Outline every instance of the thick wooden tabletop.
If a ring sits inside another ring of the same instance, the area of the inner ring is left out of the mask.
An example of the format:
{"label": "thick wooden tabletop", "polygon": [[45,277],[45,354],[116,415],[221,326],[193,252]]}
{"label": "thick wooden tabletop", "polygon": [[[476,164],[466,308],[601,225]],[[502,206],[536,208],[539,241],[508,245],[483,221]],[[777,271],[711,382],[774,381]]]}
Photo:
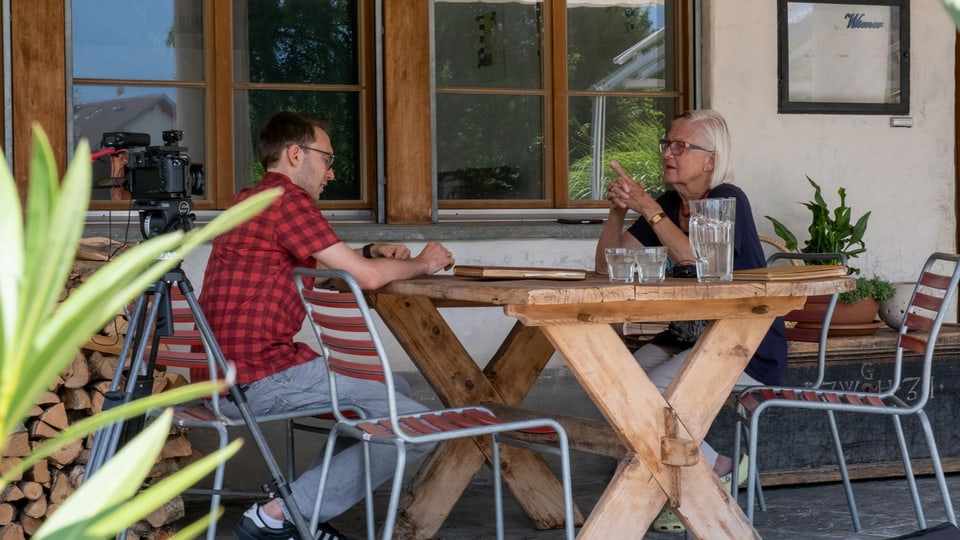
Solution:
{"label": "thick wooden tabletop", "polygon": [[695,279],[669,278],[658,284],[630,284],[610,283],[606,276],[590,273],[586,279],[578,281],[525,280],[486,280],[448,275],[436,275],[396,281],[378,290],[390,294],[421,296],[437,299],[500,305],[534,305],[585,304],[634,300],[700,300],[729,298],[803,296],[830,294],[852,290],[854,282],[851,278],[837,278],[791,281],[746,281],[699,283]]}
{"label": "thick wooden tabletop", "polygon": [[435,275],[393,282],[376,292],[393,295],[427,297],[439,303],[494,305],[504,306],[506,314],[530,326],[540,326],[544,324],[688,320],[765,315],[772,312],[781,315],[801,304],[806,296],[829,294],[853,289],[856,282],[850,277],[788,281],[743,281],[699,283],[694,279],[670,278],[659,284],[630,284],[610,283],[606,276],[590,273],[586,279],[579,281],[521,280],[485,280],[447,275]]}

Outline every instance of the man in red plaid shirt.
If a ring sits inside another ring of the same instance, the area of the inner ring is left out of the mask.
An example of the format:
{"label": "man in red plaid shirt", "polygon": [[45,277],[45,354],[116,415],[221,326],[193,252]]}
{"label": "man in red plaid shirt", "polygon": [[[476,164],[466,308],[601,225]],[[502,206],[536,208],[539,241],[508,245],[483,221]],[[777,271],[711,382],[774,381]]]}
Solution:
{"label": "man in red plaid shirt", "polygon": [[[297,266],[338,268],[349,272],[364,289],[375,289],[393,280],[435,273],[454,264],[452,254],[439,243],[429,242],[415,258],[406,246],[393,244],[370,244],[356,251],[340,241],[315,203],[327,183],[334,179],[334,154],[324,121],[289,112],[276,113],[259,132],[258,156],[266,172],[258,186],[237,193],[235,203],[266,189],[279,187],[283,193],[268,209],[214,241],[203,283],[200,303],[226,358],[237,365],[237,382],[246,386],[245,393],[254,415],[330,405],[325,367],[309,344],[294,341],[306,315],[292,280],[292,269]],[[241,539],[300,538],[291,521],[290,511],[311,514],[321,471],[319,461],[290,485],[298,508],[286,508],[278,498],[249,509],[234,530]],[[325,521],[345,511],[364,497],[361,444],[353,444],[336,454],[329,473],[320,521]],[[381,382],[354,378],[337,386],[374,416],[386,415],[386,403]],[[373,479],[376,486],[390,477],[396,457],[394,448],[374,444],[371,450]],[[406,395],[396,395],[400,413],[423,411],[424,407]],[[321,538],[345,538],[328,524],[322,524]],[[425,446],[408,450],[407,459],[416,460],[433,447]],[[240,415],[231,401],[220,405],[226,414]]]}

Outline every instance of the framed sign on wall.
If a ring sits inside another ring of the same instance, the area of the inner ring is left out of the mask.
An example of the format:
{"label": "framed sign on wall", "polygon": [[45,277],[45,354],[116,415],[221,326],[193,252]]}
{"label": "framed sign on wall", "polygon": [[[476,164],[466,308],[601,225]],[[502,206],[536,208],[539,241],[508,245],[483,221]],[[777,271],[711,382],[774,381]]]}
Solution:
{"label": "framed sign on wall", "polygon": [[858,114],[886,114],[897,115],[909,113],[909,0],[838,1],[830,0],[806,1],[778,0],[778,113]]}

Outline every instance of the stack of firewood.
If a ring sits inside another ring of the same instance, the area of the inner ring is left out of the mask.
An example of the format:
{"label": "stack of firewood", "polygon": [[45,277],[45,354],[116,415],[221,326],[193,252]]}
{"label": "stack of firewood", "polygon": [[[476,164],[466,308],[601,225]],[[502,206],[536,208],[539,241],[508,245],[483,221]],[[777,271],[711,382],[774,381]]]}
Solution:
{"label": "stack of firewood", "polygon": [[[108,391],[119,361],[118,356],[126,326],[123,316],[118,316],[116,321],[90,340],[88,347],[76,354],[70,366],[48,389],[33,408],[21,429],[12,435],[3,448],[0,467],[5,475],[38,445],[62,431],[72,422],[101,412],[104,402],[104,393]],[[0,494],[0,540],[21,540],[34,534],[47,516],[51,515],[82,482],[93,441],[92,436],[60,449],[44,460],[38,462],[10,483]],[[148,479],[152,483],[178,470],[199,457],[182,430],[173,429]],[[178,497],[128,530],[128,539],[160,539],[168,537],[173,529],[170,524],[185,515],[183,501]],[[154,374],[154,393],[187,384],[186,379],[180,373],[159,371]],[[95,265],[79,262],[70,283],[75,286],[95,269]]]}

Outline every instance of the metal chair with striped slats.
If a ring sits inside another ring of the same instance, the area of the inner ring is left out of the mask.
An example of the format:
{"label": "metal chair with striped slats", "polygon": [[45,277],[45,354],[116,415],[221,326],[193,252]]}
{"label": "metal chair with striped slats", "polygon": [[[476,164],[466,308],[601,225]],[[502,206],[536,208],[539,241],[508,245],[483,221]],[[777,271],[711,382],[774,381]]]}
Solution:
{"label": "metal chair with striped slats", "polygon": [[[385,522],[382,526],[382,538],[391,539],[396,518],[404,471],[407,445],[437,442],[468,437],[490,437],[495,502],[497,538],[503,539],[502,487],[498,444],[510,440],[497,438],[498,434],[546,427],[556,435],[557,445],[552,448],[561,458],[566,538],[574,538],[574,521],[568,440],[564,428],[553,419],[533,419],[506,422],[483,407],[464,407],[427,411],[415,414],[398,414],[395,396],[395,384],[390,364],[362,292],[353,277],[343,270],[298,268],[294,272],[294,279],[298,284],[307,278],[320,282],[338,278],[345,284],[358,309],[358,314],[346,316],[328,315],[322,299],[308,289],[301,289],[301,297],[317,339],[323,348],[325,358],[337,359],[339,355],[366,351],[371,343],[381,367],[389,414],[380,418],[354,418],[344,412],[338,399],[335,374],[346,374],[342,365],[336,361],[327,363],[333,407],[337,422],[330,432],[323,460],[322,475],[310,525],[312,532],[317,528],[330,463],[338,436],[346,436],[359,440],[367,453],[371,444],[387,444],[396,446],[397,458]],[[369,469],[365,469],[367,538],[375,538],[371,480]],[[350,343],[349,334],[338,336],[338,328],[361,325],[366,328],[370,342]],[[368,452],[364,461],[369,464]]]}
{"label": "metal chair with striped slats", "polygon": [[[821,386],[825,378],[827,343],[830,323],[840,294],[836,293],[829,296],[826,301],[806,305],[800,309],[794,310],[783,317],[786,324],[785,332],[787,341],[810,343],[818,343],[817,376],[814,381],[805,383],[803,389],[815,389]],[[803,253],[782,251],[771,254],[766,261],[767,267],[786,262],[792,265],[814,264],[818,263],[847,264],[847,257],[840,253]],[[744,416],[738,411],[735,427],[733,456],[740,456],[741,444],[743,432],[750,433],[742,420]],[[760,508],[765,512],[766,508],[760,481],[750,482],[749,474],[747,486],[754,485]],[[740,483],[738,476],[738,467],[734,467],[732,473],[731,494],[737,499]],[[800,389],[784,388],[784,392],[789,394]],[[748,389],[734,388],[738,394]]]}
{"label": "metal chair with striped slats", "polygon": [[[836,412],[886,416],[893,421],[905,474],[920,529],[927,527],[900,417],[916,416],[922,429],[943,502],[947,521],[957,524],[931,424],[924,410],[932,391],[932,366],[938,334],[960,280],[960,254],[933,253],[926,261],[899,329],[891,383],[885,390],[873,392],[832,390],[821,387],[802,388],[754,387],[743,391],[738,398],[738,422],[750,426],[747,433],[749,459],[747,493],[747,516],[752,522],[755,488],[759,483],[757,477],[757,448],[759,419],[763,412],[775,407],[826,412],[855,530],[862,530],[850,482],[835,416]],[[921,374],[919,384],[910,388],[914,398],[909,402],[897,395],[903,382],[903,358],[908,352],[921,356]]]}
{"label": "metal chair with striped slats", "polygon": [[[361,316],[353,294],[344,292],[301,284],[300,290],[304,298],[308,299],[312,307],[308,314],[312,322],[328,329],[325,344],[327,345],[328,361],[336,365],[339,372],[356,378],[383,381],[383,374],[376,350]],[[296,460],[295,452],[296,432],[301,431],[323,434],[328,434],[336,420],[331,411],[316,416],[291,418],[287,421],[286,432],[288,443],[288,472],[291,478],[295,476]],[[345,413],[352,418],[358,418],[364,415],[362,410],[350,407],[344,407]]]}
{"label": "metal chair with striped slats", "polygon": [[[189,369],[192,381],[223,377],[226,366],[220,365],[211,347],[220,348],[217,344],[207,344],[201,332],[197,330],[197,321],[184,293],[176,287],[171,287],[169,295],[172,308],[169,317],[173,323],[172,334],[158,336],[156,340],[156,365]],[[221,410],[220,404],[222,399],[230,399],[228,394],[219,395],[214,394],[203,402],[198,401],[174,407],[173,424],[182,428],[212,429],[216,431],[219,449],[228,445],[228,428],[246,426],[244,419],[227,416]],[[289,478],[293,479],[294,441],[291,422],[299,418],[321,418],[326,414],[332,421],[331,410],[329,406],[264,415],[253,415],[253,420],[258,424],[283,421],[286,428],[285,439]],[[211,523],[207,532],[207,540],[214,540],[216,533],[216,519],[222,494],[255,495],[224,490],[223,485],[225,464],[221,463],[214,472],[210,509]],[[277,462],[272,455],[263,459]],[[150,336],[149,342],[154,344],[154,338]]]}

